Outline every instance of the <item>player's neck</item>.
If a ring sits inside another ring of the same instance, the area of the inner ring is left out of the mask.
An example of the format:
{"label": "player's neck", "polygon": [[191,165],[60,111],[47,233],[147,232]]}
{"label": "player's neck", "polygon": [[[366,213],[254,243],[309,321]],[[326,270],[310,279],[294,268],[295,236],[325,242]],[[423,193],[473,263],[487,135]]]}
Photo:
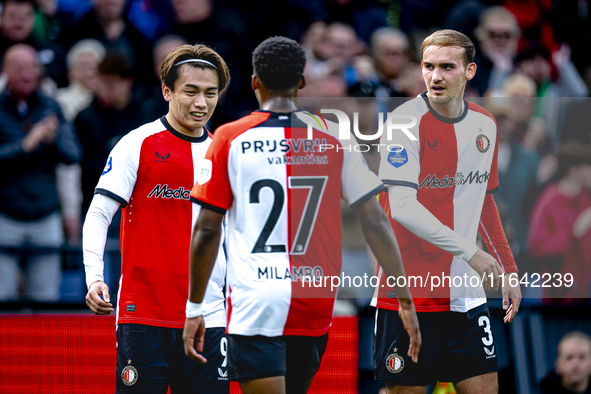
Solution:
{"label": "player's neck", "polygon": [[174,118],[169,112],[166,116],[166,118],[171,127],[178,132],[184,135],[197,138],[202,136],[204,132],[204,128],[190,129],[189,129],[185,127],[174,119]]}
{"label": "player's neck", "polygon": [[261,110],[275,112],[286,113],[291,112],[296,110],[297,108],[291,97],[276,96],[272,97],[269,97],[264,100],[261,100],[260,107]]}
{"label": "player's neck", "polygon": [[448,102],[444,104],[439,104],[433,101],[435,100],[430,100],[430,104],[433,109],[440,115],[447,118],[456,118],[460,117],[463,111],[464,107],[463,99],[460,97],[454,97]]}

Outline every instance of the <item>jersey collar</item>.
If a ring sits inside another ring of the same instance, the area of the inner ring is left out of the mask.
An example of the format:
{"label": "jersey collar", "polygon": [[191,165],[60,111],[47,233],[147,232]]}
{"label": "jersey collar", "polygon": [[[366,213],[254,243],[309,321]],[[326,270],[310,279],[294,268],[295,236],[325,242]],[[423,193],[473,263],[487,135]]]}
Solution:
{"label": "jersey collar", "polygon": [[460,116],[455,118],[451,118],[445,117],[441,115],[436,111],[432,107],[429,100],[426,91],[420,95],[424,100],[429,110],[437,120],[445,123],[452,124],[457,123],[463,120],[467,116],[468,110],[468,104],[464,98],[463,100],[463,108],[462,112]]}
{"label": "jersey collar", "polygon": [[160,118],[160,119],[163,124],[170,133],[179,138],[186,141],[191,142],[203,142],[207,139],[209,134],[208,130],[204,127],[204,131],[201,136],[197,137],[192,137],[181,133],[174,129],[167,120],[165,115]]}

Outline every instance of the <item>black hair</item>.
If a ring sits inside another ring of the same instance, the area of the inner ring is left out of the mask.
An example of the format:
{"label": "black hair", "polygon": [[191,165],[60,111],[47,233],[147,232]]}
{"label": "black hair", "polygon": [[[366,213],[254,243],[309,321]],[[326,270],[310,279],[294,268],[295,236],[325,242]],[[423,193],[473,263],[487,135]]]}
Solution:
{"label": "black hair", "polygon": [[103,75],[112,76],[118,76],[122,78],[131,78],[133,74],[133,71],[129,57],[125,54],[119,51],[109,50],[105,56],[102,60],[98,65],[98,72]]}
{"label": "black hair", "polygon": [[563,143],[560,147],[558,153],[558,163],[557,176],[562,179],[568,172],[569,168],[591,163],[591,147],[577,140],[571,140]]}
{"label": "black hair", "polygon": [[543,57],[546,61],[550,61],[551,57],[550,52],[541,44],[537,42],[534,42],[529,45],[521,52],[517,55],[516,60],[517,65],[523,61],[532,60],[537,57]]}
{"label": "black hair", "polygon": [[304,51],[300,44],[295,41],[285,37],[275,36],[266,39],[257,46],[253,53],[252,60],[254,72],[268,89],[280,91],[297,87],[303,75],[304,69],[306,62],[306,56]]}
{"label": "black hair", "polygon": [[34,0],[4,0],[0,2],[3,8],[7,3],[27,4],[31,4],[31,6],[35,9],[37,9],[37,2]]}

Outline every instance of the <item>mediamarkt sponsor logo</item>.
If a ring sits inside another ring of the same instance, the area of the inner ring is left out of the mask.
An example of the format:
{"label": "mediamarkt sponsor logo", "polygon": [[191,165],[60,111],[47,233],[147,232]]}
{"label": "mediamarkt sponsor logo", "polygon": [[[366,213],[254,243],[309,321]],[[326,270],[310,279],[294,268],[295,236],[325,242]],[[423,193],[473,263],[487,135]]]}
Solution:
{"label": "mediamarkt sponsor logo", "polygon": [[488,170],[482,174],[478,171],[472,171],[466,176],[459,172],[453,178],[447,175],[443,178],[437,178],[436,174],[429,175],[423,180],[419,186],[421,188],[444,188],[454,186],[452,185],[460,186],[473,183],[478,184],[484,183],[488,182],[489,176]]}
{"label": "mediamarkt sponsor logo", "polygon": [[160,197],[170,199],[170,198],[188,200],[190,197],[190,190],[185,190],[182,186],[178,189],[174,190],[173,189],[169,189],[167,184],[162,185],[158,184],[154,188],[147,197],[149,198],[153,196],[156,198]]}

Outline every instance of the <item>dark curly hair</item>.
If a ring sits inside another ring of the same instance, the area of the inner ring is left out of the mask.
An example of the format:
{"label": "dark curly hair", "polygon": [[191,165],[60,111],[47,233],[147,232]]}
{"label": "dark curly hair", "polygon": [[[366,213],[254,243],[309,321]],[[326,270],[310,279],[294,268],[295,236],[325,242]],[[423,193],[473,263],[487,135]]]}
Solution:
{"label": "dark curly hair", "polygon": [[296,87],[302,78],[306,61],[306,56],[302,47],[295,41],[285,37],[277,36],[268,38],[259,44],[253,53],[252,60],[254,72],[268,89],[280,91]]}

